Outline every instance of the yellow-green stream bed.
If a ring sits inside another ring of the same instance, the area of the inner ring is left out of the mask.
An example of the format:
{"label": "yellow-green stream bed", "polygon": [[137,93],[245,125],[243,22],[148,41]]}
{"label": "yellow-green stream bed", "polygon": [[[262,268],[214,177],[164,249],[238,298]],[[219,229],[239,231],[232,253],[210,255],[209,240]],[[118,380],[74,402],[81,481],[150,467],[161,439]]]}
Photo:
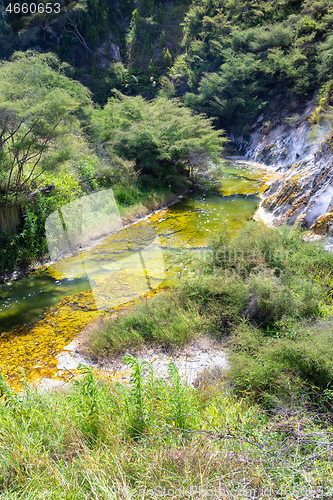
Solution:
{"label": "yellow-green stream bed", "polygon": [[[187,194],[179,202],[117,232],[93,247],[54,265],[41,267],[27,277],[0,285],[0,365],[2,372],[8,376],[10,382],[15,386],[23,368],[30,381],[37,381],[45,377],[50,378],[59,376],[56,356],[85,326],[103,314],[143,295],[153,293],[152,290],[169,286],[177,274],[177,269],[169,265],[173,253],[188,249],[196,252],[208,247],[210,238],[226,226],[233,232],[254,215],[260,201],[259,194],[269,183],[273,174],[264,167],[231,160],[224,161],[220,167],[215,167],[209,172],[202,189]],[[148,273],[135,263],[143,263],[148,269]],[[99,290],[104,290],[103,298]]]}

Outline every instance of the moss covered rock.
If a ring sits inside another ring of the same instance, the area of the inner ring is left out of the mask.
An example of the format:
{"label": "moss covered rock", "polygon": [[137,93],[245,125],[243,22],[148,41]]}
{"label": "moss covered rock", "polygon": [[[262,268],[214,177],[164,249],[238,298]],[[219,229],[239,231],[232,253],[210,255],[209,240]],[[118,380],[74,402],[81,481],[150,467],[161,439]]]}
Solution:
{"label": "moss covered rock", "polygon": [[311,229],[318,234],[323,235],[328,235],[332,236],[333,234],[333,211],[330,211],[318,217],[314,224],[312,225],[310,229]]}

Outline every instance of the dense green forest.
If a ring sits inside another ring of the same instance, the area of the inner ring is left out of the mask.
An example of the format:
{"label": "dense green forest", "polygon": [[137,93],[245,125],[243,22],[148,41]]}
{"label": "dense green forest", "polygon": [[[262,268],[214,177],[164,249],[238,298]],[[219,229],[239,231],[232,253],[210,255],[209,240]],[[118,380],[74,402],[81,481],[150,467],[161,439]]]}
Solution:
{"label": "dense green forest", "polygon": [[[177,285],[135,305],[115,317],[94,323],[89,332],[87,352],[91,359],[104,361],[144,346],[159,346],[168,354],[202,335],[208,335],[228,349],[229,371],[208,370],[197,378],[195,387],[183,384],[175,365],[170,361],[167,381],[155,376],[151,366],[127,354],[123,360],[133,372],[129,384],[102,382],[86,367],[80,366],[82,378],[53,393],[35,392],[22,374],[23,392],[16,394],[0,372],[0,497],[6,499],[71,499],[250,498],[267,499],[332,498],[333,390],[332,307],[333,302],[332,255],[318,242],[305,242],[302,229],[287,227],[273,229],[251,221],[234,236],[225,231],[212,241],[209,259],[181,254],[179,264],[186,272]],[[24,29],[14,32],[2,7],[0,19],[0,276],[6,280],[16,269],[24,271],[48,258],[45,230],[46,217],[62,206],[91,192],[112,188],[123,218],[151,211],[190,189],[199,189],[201,174],[229,148],[228,134],[235,133],[247,138],[260,114],[269,118],[280,109],[295,115],[316,95],[318,105],[310,120],[316,124],[333,103],[333,3],[329,0],[81,0],[71,3],[66,13],[52,20],[36,15],[28,19]]]}
{"label": "dense green forest", "polygon": [[[131,1],[97,0],[78,4],[66,14],[48,24],[44,23],[16,34],[11,32],[4,16],[0,25],[0,57],[8,59],[15,50],[36,49],[43,52],[52,51],[74,68],[74,76],[91,89],[95,101],[104,104],[111,95],[113,87],[128,95],[141,95],[151,98],[162,89],[176,96],[184,96],[185,102],[193,108],[218,118],[224,128],[239,120],[250,120],[273,99],[308,99],[324,83],[331,78],[333,61],[332,44],[333,7],[330,0],[309,1],[303,0],[218,0],[178,1],[146,0],[135,3]],[[152,75],[157,86],[152,87],[150,80]],[[113,50],[115,45],[119,48],[119,52]]]}
{"label": "dense green forest", "polygon": [[[45,256],[46,250],[43,228],[46,216],[60,204],[91,190],[114,186],[119,202],[125,206],[141,202],[150,190],[180,192],[186,188],[197,165],[203,166],[209,157],[217,158],[225,141],[220,130],[236,129],[247,138],[254,120],[263,112],[269,113],[278,108],[297,110],[325,84],[329,85],[333,74],[333,7],[330,0],[313,1],[295,0],[257,1],[253,0],[143,1],[88,0],[79,2],[65,14],[51,21],[33,17],[24,30],[14,33],[4,12],[0,20],[0,76],[1,136],[0,206],[20,206],[21,225],[14,235],[2,230],[0,265],[1,273]],[[32,243],[22,249],[22,238]],[[324,106],[330,105],[331,95],[329,91]]]}

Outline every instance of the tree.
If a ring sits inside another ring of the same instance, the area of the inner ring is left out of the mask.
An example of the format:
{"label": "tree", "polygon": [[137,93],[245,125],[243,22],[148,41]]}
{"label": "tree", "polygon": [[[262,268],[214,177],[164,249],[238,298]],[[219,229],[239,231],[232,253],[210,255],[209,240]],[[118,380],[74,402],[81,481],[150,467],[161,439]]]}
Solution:
{"label": "tree", "polygon": [[19,193],[26,192],[34,181],[46,170],[52,170],[68,158],[69,150],[68,136],[71,131],[79,127],[78,119],[84,117],[85,113],[91,102],[89,91],[79,83],[66,76],[65,72],[69,70],[69,65],[61,63],[54,54],[41,54],[31,51],[26,52],[16,52],[11,59],[0,64],[0,203],[8,204],[17,199]]}
{"label": "tree", "polygon": [[333,10],[332,0],[193,0],[182,23],[183,29],[182,53],[176,58],[169,74],[184,102],[196,110],[218,118],[220,126],[241,132],[242,128],[256,119],[265,108],[275,112],[278,103],[289,101],[296,98],[300,105],[312,95],[319,85],[332,78],[333,44],[332,30]]}
{"label": "tree", "polygon": [[140,174],[140,178],[151,185],[170,185],[175,188],[181,184],[181,180],[191,177],[194,169],[205,166],[210,159],[217,159],[226,140],[223,136],[223,131],[213,130],[212,121],[203,115],[193,115],[190,109],[185,106],[177,99],[167,99],[163,97],[158,97],[150,102],[145,100],[141,96],[133,97],[125,96],[115,90],[116,96],[101,110],[95,110],[92,117],[92,128],[95,140],[100,142],[110,156],[117,155],[131,161],[135,161],[135,168]]}

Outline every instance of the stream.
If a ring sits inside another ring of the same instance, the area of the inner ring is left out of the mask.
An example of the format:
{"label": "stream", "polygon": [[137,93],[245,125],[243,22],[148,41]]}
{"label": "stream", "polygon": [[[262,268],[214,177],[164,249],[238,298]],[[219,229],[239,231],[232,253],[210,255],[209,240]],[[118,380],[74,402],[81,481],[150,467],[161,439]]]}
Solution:
{"label": "stream", "polygon": [[184,269],[175,257],[186,251],[200,252],[208,248],[211,237],[227,227],[232,233],[254,216],[260,201],[260,193],[269,185],[275,173],[267,167],[233,159],[223,161],[221,165],[210,170],[200,191],[187,193],[180,201],[167,208],[160,210],[104,239],[91,248],[51,265],[40,267],[27,277],[0,285],[0,367],[14,387],[22,369],[31,381],[61,377],[57,357],[85,326],[106,312],[110,313],[121,306],[142,296],[154,294],[153,290],[170,286]]}

